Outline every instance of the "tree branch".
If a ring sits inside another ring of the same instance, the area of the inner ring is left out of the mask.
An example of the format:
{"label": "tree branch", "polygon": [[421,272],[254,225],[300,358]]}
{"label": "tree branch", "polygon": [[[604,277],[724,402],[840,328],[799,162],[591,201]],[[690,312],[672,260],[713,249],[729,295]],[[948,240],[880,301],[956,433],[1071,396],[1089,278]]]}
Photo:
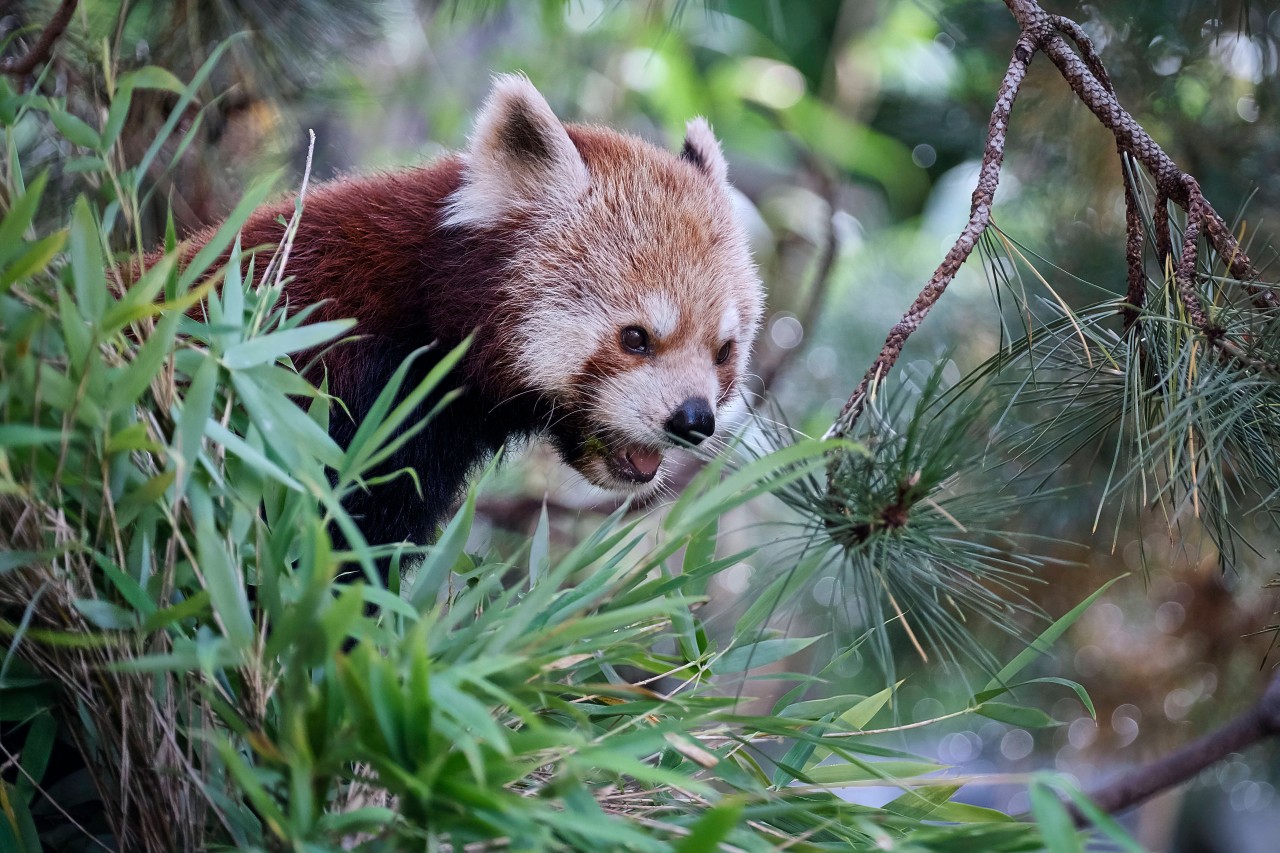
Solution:
{"label": "tree branch", "polygon": [[1200,205],[1192,202],[1183,236],[1183,244],[1174,279],[1180,300],[1190,316],[1193,325],[1200,331],[1211,335],[1217,331],[1211,327],[1202,302],[1195,288],[1197,270],[1199,238],[1202,220]]}
{"label": "tree branch", "polygon": [[[1280,673],[1276,674],[1255,706],[1222,727],[1149,764],[1133,768],[1088,796],[1106,813],[1117,813],[1140,804],[1159,792],[1186,782],[1208,767],[1267,738],[1280,734]],[[1071,807],[1077,825],[1083,827],[1090,823],[1078,809]]]}
{"label": "tree branch", "polygon": [[1163,191],[1157,190],[1154,203],[1152,228],[1154,232],[1154,241],[1158,263],[1162,271],[1166,269],[1166,265],[1172,255],[1172,246],[1170,233],[1169,200],[1167,195]]}
{"label": "tree branch", "polygon": [[[1128,157],[1122,144],[1117,139],[1116,146],[1120,158],[1124,191],[1125,210],[1127,291],[1124,312],[1124,326],[1126,330],[1138,321],[1146,296],[1146,280],[1144,259],[1145,237],[1134,176],[1131,170],[1132,161]],[[1108,73],[1086,32],[1077,22],[1063,16],[1054,15],[1049,17],[1055,28],[1071,38],[1090,72],[1106,89],[1111,96],[1115,98],[1115,90]]]}
{"label": "tree branch", "polygon": [[[1085,61],[1068,47],[1060,35],[1052,33],[1039,44],[1077,96],[1114,135],[1120,148],[1137,159],[1152,175],[1160,192],[1189,212],[1193,204],[1200,205],[1205,234],[1217,252],[1227,263],[1232,275],[1241,281],[1252,282],[1257,278],[1255,267],[1222,218],[1202,194],[1194,178],[1182,171],[1131,115],[1120,106],[1115,96],[1089,69]],[[1268,290],[1249,283],[1249,292],[1260,305],[1270,308],[1280,308],[1280,298]],[[1038,5],[1030,0],[1005,0],[1011,6]]]}
{"label": "tree branch", "polygon": [[46,62],[50,57],[54,44],[67,28],[78,5],[78,0],[64,0],[61,4],[31,49],[22,57],[12,57],[0,60],[0,73],[18,77],[26,77],[40,62]]}

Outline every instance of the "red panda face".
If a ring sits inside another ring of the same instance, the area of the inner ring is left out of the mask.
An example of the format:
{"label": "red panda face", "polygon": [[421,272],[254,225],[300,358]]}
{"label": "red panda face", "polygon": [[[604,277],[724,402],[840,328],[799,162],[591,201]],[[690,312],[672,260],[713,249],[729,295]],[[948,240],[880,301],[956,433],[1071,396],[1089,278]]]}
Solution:
{"label": "red panda face", "polygon": [[683,444],[696,444],[715,433],[746,366],[762,307],[762,292],[743,231],[733,211],[723,155],[705,120],[692,120],[680,155],[604,128],[562,125],[525,77],[501,76],[480,116],[466,158],[463,186],[450,198],[447,225],[493,229],[511,241],[511,258],[488,334],[501,336],[500,383],[510,393],[536,393],[552,412],[546,430],[565,461],[596,485],[623,491],[650,492],[660,481],[665,450]]}

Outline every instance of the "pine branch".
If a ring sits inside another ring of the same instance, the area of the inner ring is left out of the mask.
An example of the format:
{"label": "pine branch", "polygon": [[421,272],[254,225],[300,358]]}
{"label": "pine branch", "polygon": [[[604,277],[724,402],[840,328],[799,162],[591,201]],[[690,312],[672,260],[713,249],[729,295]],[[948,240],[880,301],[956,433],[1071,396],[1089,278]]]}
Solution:
{"label": "pine branch", "polygon": [[1168,261],[1172,256],[1172,247],[1170,234],[1169,199],[1163,191],[1157,189],[1153,211],[1153,229],[1157,260],[1163,269]]}
{"label": "pine branch", "polygon": [[[828,432],[829,437],[845,436],[863,412],[869,389],[893,368],[906,342],[944,292],[990,223],[991,207],[1003,160],[1009,117],[1028,65],[1036,52],[1045,52],[1077,97],[1114,136],[1120,157],[1130,156],[1151,174],[1157,189],[1157,216],[1155,240],[1158,252],[1168,248],[1167,211],[1159,210],[1172,201],[1188,213],[1188,231],[1197,235],[1197,241],[1186,240],[1178,267],[1194,272],[1199,234],[1203,234],[1237,279],[1244,281],[1256,304],[1266,308],[1280,308],[1280,297],[1253,283],[1258,277],[1254,266],[1223,219],[1205,197],[1194,177],[1184,172],[1120,104],[1104,66],[1082,27],[1066,17],[1048,14],[1035,0],[1005,0],[1021,31],[992,112],[979,179],[973,194],[969,223],[910,308],[890,332],[881,351],[852,394]],[[1142,264],[1143,233],[1132,178],[1124,173],[1126,204],[1126,255],[1129,291],[1125,312],[1127,326],[1135,322],[1144,297],[1145,285]],[[1179,286],[1179,293],[1197,328],[1228,356],[1239,360],[1239,347],[1231,344],[1210,323],[1192,287]],[[1076,44],[1076,51],[1067,44],[1064,34]]]}
{"label": "pine branch", "polygon": [[64,0],[43,31],[33,47],[23,56],[0,60],[0,73],[18,77],[25,77],[40,63],[45,62],[50,58],[54,44],[67,28],[78,5],[78,0]]}
{"label": "pine branch", "polygon": [[[1226,260],[1233,276],[1243,281],[1257,280],[1255,268],[1223,219],[1206,199],[1194,177],[1182,171],[1136,120],[1119,103],[1113,90],[1090,70],[1090,64],[1073,51],[1056,31],[1050,30],[1036,45],[1050,58],[1077,96],[1112,134],[1121,150],[1137,159],[1153,177],[1160,192],[1187,211],[1190,216],[1202,218],[1204,231],[1214,249]],[[1060,20],[1047,15],[1034,0],[1005,0],[1025,33],[1029,26],[1041,28],[1046,20],[1051,24]],[[1280,300],[1270,291],[1250,285],[1250,292],[1260,305],[1271,308],[1280,307]],[[1092,46],[1081,52],[1092,54]]]}
{"label": "pine branch", "polygon": [[[1144,251],[1149,233],[1162,268],[1173,270],[1173,295],[1196,331],[1227,360],[1264,373],[1280,374],[1280,366],[1251,354],[1209,314],[1197,288],[1201,238],[1223,259],[1232,277],[1241,282],[1257,310],[1269,312],[1280,307],[1280,297],[1257,284],[1258,272],[1224,220],[1205,197],[1195,177],[1183,171],[1120,104],[1107,71],[1083,29],[1071,19],[1047,13],[1035,0],[1004,0],[1021,31],[992,111],[979,178],[973,194],[968,223],[913,304],[890,332],[881,351],[859,383],[827,434],[839,438],[849,433],[867,407],[869,392],[893,368],[906,342],[945,291],[990,224],[991,208],[1003,159],[1011,110],[1034,53],[1044,52],[1076,96],[1112,134],[1120,157],[1125,191],[1126,257],[1128,296],[1120,309],[1127,330],[1139,320],[1147,292]],[[1253,709],[1216,731],[1150,765],[1136,768],[1092,795],[1105,812],[1119,812],[1184,781],[1233,752],[1280,733],[1280,678],[1278,674]],[[1154,183],[1155,207],[1149,231],[1142,219],[1133,164],[1140,164]],[[826,496],[834,506],[840,501],[841,477],[848,463],[837,454],[829,464]],[[1186,222],[1177,255],[1170,234],[1170,204],[1185,210]],[[1077,823],[1087,822],[1079,811],[1074,812]]]}
{"label": "pine branch", "polygon": [[[1144,233],[1137,188],[1123,145],[1117,139],[1116,148],[1121,160],[1125,207],[1127,292],[1124,312],[1124,326],[1126,330],[1137,322],[1146,298],[1146,278],[1144,266]],[[1064,16],[1055,15],[1050,18],[1057,29],[1071,38],[1090,72],[1107,90],[1113,98],[1116,93],[1108,73],[1087,34],[1080,25]]]}
{"label": "pine branch", "polygon": [[[1090,798],[1106,813],[1118,813],[1141,803],[1158,793],[1187,781],[1206,768],[1265,739],[1280,734],[1280,673],[1278,673],[1252,708],[1218,729],[1149,764],[1130,769],[1117,779],[1090,794]],[[1080,811],[1073,808],[1075,823],[1082,827],[1090,823]]]}

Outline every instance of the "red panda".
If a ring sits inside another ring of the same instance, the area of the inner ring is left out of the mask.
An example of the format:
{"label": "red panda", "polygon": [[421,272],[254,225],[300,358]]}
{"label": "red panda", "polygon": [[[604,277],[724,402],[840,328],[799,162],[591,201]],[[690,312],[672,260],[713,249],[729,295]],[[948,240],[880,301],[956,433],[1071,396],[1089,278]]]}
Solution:
{"label": "red panda", "polygon": [[[441,344],[415,365],[409,388],[450,348],[471,335],[474,341],[451,384],[466,390],[386,464],[386,471],[414,468],[422,491],[404,476],[352,498],[348,507],[370,544],[425,540],[455,502],[472,472],[506,442],[535,435],[548,438],[564,461],[596,486],[641,495],[658,487],[667,449],[711,436],[742,375],[761,314],[762,291],[743,229],[735,218],[724,157],[707,122],[694,118],[678,155],[602,127],[563,124],[524,76],[499,76],[478,116],[466,150],[407,171],[329,182],[309,192],[290,258],[287,297],[292,305],[319,303],[316,319],[357,318],[358,341],[332,349],[324,357],[331,392],[345,402],[352,416],[334,413],[331,434],[344,447],[391,375],[409,353],[432,341]],[[258,209],[243,227],[242,244],[251,247],[279,242],[293,203],[282,203]],[[214,232],[196,234],[183,248],[191,256]]]}

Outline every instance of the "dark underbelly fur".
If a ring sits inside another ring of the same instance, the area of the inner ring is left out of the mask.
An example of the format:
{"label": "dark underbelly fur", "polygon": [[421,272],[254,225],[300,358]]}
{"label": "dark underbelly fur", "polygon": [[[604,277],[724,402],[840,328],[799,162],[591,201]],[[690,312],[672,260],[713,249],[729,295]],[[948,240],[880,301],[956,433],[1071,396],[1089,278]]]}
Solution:
{"label": "dark underbelly fur", "polygon": [[[369,544],[376,545],[406,541],[416,544],[428,544],[464,492],[468,480],[505,444],[532,436],[545,421],[532,394],[520,400],[501,403],[467,386],[455,369],[401,426],[402,431],[419,422],[450,389],[463,388],[463,393],[443,408],[421,431],[367,477],[379,476],[409,467],[417,473],[417,481],[406,474],[370,489],[353,492],[344,504]],[[344,401],[351,414],[335,406],[330,415],[330,435],[345,450],[378,397],[413,347],[393,346],[366,339],[349,345],[362,349],[357,359],[344,352],[344,368],[358,367],[347,375],[332,377],[331,390]],[[438,346],[416,358],[401,388],[401,397],[416,388],[449,348]],[[346,548],[345,537],[334,527],[335,547]],[[385,578],[389,563],[384,559],[378,567]]]}

